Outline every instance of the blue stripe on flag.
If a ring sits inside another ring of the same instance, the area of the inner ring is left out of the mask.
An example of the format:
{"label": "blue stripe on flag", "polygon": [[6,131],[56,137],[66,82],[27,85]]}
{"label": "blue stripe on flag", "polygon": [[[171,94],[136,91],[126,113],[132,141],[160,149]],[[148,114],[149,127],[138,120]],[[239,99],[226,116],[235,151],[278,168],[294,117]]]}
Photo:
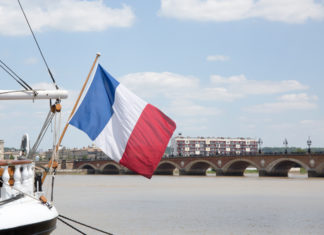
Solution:
{"label": "blue stripe on flag", "polygon": [[114,103],[115,95],[115,91],[119,83],[108,72],[104,70],[100,64],[98,64],[97,70],[90,86],[87,93],[84,98],[77,111],[72,118],[69,123],[74,126],[83,131],[89,136],[91,140],[95,140],[96,138],[101,132],[109,121],[114,112],[112,108]]}

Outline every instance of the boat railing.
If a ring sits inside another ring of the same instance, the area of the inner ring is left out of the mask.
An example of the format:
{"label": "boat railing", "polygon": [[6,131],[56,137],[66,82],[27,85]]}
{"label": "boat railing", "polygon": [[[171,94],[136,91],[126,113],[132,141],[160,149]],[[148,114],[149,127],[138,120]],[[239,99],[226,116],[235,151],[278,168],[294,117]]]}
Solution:
{"label": "boat railing", "polygon": [[0,201],[8,200],[9,199],[15,197],[19,194],[23,194],[24,193],[29,194],[33,194],[34,188],[34,174],[35,166],[33,162],[29,160],[1,160],[0,163],[0,194]]}

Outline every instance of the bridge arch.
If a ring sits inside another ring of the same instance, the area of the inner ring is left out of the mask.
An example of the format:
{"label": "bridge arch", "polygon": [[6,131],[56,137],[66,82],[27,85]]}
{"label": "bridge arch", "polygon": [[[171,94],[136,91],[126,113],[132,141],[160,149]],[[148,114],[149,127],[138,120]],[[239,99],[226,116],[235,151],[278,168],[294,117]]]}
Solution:
{"label": "bridge arch", "polygon": [[293,167],[302,167],[306,169],[307,172],[309,170],[309,166],[303,162],[299,160],[295,159],[287,158],[281,158],[273,161],[266,167],[266,174],[272,176],[288,176],[288,174],[289,170]]}
{"label": "bridge arch", "polygon": [[121,166],[113,162],[108,162],[110,163],[107,163],[100,167],[100,169],[101,173],[106,174],[119,174],[121,169]]}
{"label": "bridge arch", "polygon": [[161,161],[155,171],[154,174],[159,175],[173,175],[175,169],[180,169],[180,167],[175,163],[171,161],[165,160],[163,161]]}
{"label": "bridge arch", "polygon": [[85,163],[78,167],[78,169],[85,169],[87,170],[87,174],[95,174],[96,167],[89,163]]}
{"label": "bridge arch", "polygon": [[248,166],[252,166],[256,168],[259,172],[259,166],[256,165],[256,163],[250,160],[246,159],[235,159],[228,162],[222,167],[222,171],[223,175],[238,176],[243,176],[244,174],[244,172]]}
{"label": "bridge arch", "polygon": [[319,174],[323,174],[324,176],[324,162],[320,164],[315,168],[315,171]]}
{"label": "bridge arch", "polygon": [[218,168],[218,167],[211,162],[206,160],[202,160],[203,159],[199,160],[195,160],[191,162],[185,167],[185,171],[187,175],[206,175],[206,170],[209,168],[213,168],[216,172]]}

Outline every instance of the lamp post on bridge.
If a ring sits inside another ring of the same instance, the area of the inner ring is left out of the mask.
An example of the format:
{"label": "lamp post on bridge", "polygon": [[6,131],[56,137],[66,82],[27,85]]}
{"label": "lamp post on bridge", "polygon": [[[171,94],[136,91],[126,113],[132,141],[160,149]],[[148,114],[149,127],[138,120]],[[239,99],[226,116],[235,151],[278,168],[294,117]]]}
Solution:
{"label": "lamp post on bridge", "polygon": [[285,146],[285,154],[289,153],[288,152],[288,148],[287,150],[288,144],[288,142],[286,138],[285,139],[283,143]]}
{"label": "lamp post on bridge", "polygon": [[262,146],[263,142],[261,138],[258,139],[259,150],[259,154],[263,153],[262,152]]}
{"label": "lamp post on bridge", "polygon": [[309,135],[307,142],[308,147],[308,151],[309,155],[311,152],[311,148],[310,147],[312,143],[311,138],[310,140],[310,136]]}

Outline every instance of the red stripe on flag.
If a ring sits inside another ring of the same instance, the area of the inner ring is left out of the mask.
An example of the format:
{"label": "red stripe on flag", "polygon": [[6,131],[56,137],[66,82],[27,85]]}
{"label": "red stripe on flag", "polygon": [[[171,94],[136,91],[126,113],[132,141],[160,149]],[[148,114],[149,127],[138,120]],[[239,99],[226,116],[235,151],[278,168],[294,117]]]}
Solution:
{"label": "red stripe on flag", "polygon": [[123,155],[119,163],[123,165],[131,170],[148,178],[151,178],[164,153],[168,143],[176,127],[175,121],[173,121],[158,109],[152,105],[148,104],[144,109],[132,132],[128,141]]}

